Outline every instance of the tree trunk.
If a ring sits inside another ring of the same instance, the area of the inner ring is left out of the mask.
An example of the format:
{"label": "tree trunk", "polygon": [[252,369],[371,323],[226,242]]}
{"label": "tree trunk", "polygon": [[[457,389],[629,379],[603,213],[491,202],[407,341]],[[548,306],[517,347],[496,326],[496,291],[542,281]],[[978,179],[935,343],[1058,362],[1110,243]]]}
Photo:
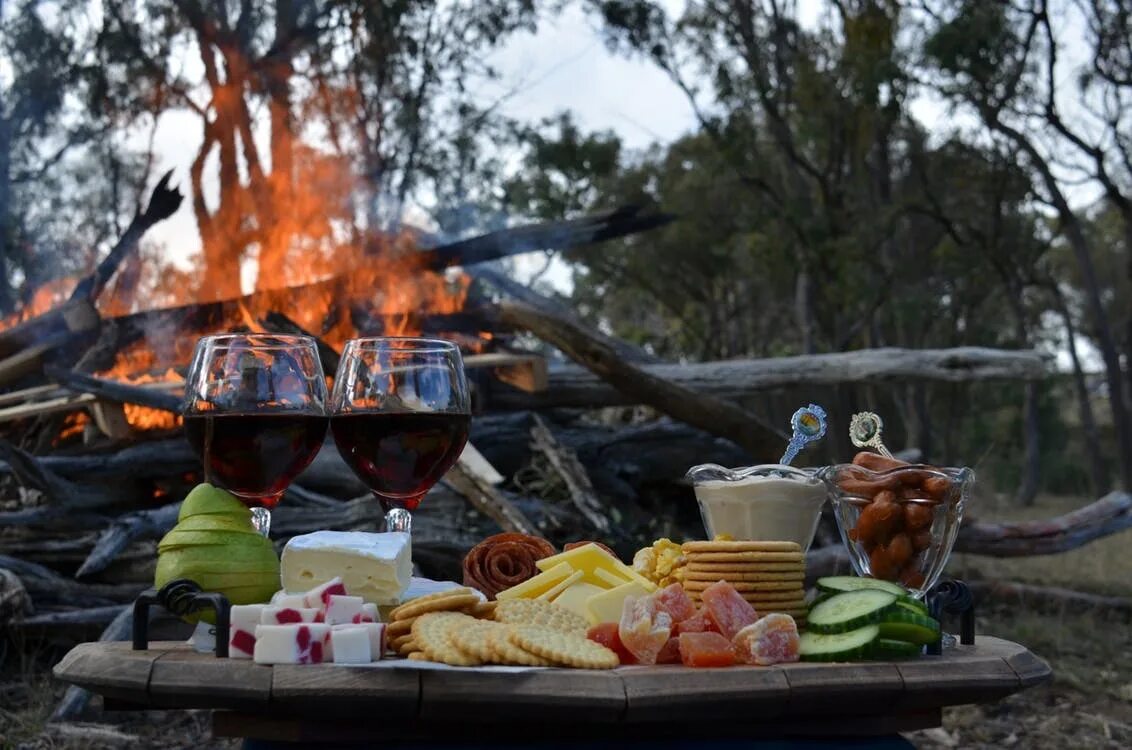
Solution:
{"label": "tree trunk", "polygon": [[1024,425],[1024,458],[1019,487],[1015,496],[1015,501],[1022,506],[1032,506],[1039,491],[1041,466],[1040,453],[1040,422],[1038,385],[1032,381],[1024,385],[1025,392],[1023,409]]}
{"label": "tree trunk", "polygon": [[1076,332],[1072,317],[1060,288],[1053,282],[1052,287],[1054,300],[1066,330],[1067,347],[1072,365],[1072,379],[1082,427],[1081,431],[1093,495],[1100,495],[1111,489],[1110,477],[1102,450],[1085,376],[1076,344]]}
{"label": "tree trunk", "polygon": [[8,260],[13,249],[10,221],[11,217],[10,183],[11,145],[11,124],[7,117],[0,115],[0,315],[7,315],[14,307],[14,301],[8,274]]}

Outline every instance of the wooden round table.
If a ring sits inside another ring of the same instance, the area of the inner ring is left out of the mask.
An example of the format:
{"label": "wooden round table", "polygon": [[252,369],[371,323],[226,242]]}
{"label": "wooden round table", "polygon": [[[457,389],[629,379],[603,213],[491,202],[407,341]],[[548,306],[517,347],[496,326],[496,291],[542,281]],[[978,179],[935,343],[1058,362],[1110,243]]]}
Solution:
{"label": "wooden round table", "polygon": [[995,701],[1051,678],[1050,666],[1018,643],[981,635],[974,644],[907,661],[691,669],[679,666],[627,667],[605,671],[548,669],[508,672],[466,668],[426,669],[404,661],[382,667],[319,665],[271,667],[194,652],[182,643],[153,643],[147,651],[133,651],[129,643],[87,642],[72,649],[54,669],[56,678],[105,696],[107,709],[181,708],[212,709],[214,735],[290,741],[467,740],[666,738],[844,737],[881,735],[939,726],[943,706]]}

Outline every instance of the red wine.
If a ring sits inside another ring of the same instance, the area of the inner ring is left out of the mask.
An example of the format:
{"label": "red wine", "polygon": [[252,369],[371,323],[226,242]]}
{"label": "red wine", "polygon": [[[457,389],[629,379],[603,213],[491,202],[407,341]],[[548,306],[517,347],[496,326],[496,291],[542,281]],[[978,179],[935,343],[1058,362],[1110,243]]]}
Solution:
{"label": "red wine", "polygon": [[470,415],[432,412],[417,413],[358,413],[333,416],[331,430],[340,453],[362,481],[368,485],[386,506],[399,506],[412,510],[418,506],[423,496],[457,461],[467,441],[470,424]]}
{"label": "red wine", "polygon": [[309,465],[323,443],[329,420],[323,416],[287,413],[188,415],[184,421],[187,438],[204,463],[206,479],[219,485],[236,495],[249,506],[273,507],[283,491],[298,474]]}

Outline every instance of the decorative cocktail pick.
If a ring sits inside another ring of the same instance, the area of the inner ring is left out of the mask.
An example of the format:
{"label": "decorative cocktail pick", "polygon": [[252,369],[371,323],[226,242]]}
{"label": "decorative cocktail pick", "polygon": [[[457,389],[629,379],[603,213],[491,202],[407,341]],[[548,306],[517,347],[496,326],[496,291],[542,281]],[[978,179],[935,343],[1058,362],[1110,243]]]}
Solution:
{"label": "decorative cocktail pick", "polygon": [[850,437],[853,444],[859,448],[872,448],[886,457],[893,458],[892,453],[887,449],[882,440],[883,420],[875,413],[866,411],[855,414],[852,418],[850,424]]}
{"label": "decorative cocktail pick", "polygon": [[789,465],[806,444],[819,440],[825,435],[827,425],[826,414],[823,408],[815,404],[809,404],[808,406],[800,408],[791,417],[792,435],[785,452],[780,460],[780,465]]}

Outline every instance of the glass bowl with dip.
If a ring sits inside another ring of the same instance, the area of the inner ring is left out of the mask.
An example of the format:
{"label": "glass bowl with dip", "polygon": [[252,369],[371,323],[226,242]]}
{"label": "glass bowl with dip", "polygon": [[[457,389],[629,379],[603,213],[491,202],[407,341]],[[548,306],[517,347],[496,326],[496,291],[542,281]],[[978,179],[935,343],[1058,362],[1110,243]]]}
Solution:
{"label": "glass bowl with dip", "polygon": [[847,548],[852,566],[857,575],[891,581],[903,585],[914,598],[922,598],[936,583],[948,560],[959,529],[964,508],[969,499],[976,475],[970,468],[952,468],[906,464],[883,470],[875,470],[854,463],[823,467],[817,474],[827,487],[842,540]]}
{"label": "glass bowl with dip", "polygon": [[685,476],[691,481],[709,539],[724,535],[736,540],[771,541],[794,541],[806,552],[813,540],[827,494],[825,485],[813,472],[785,465],[771,464],[731,469],[713,464],[704,464],[691,468]]}

